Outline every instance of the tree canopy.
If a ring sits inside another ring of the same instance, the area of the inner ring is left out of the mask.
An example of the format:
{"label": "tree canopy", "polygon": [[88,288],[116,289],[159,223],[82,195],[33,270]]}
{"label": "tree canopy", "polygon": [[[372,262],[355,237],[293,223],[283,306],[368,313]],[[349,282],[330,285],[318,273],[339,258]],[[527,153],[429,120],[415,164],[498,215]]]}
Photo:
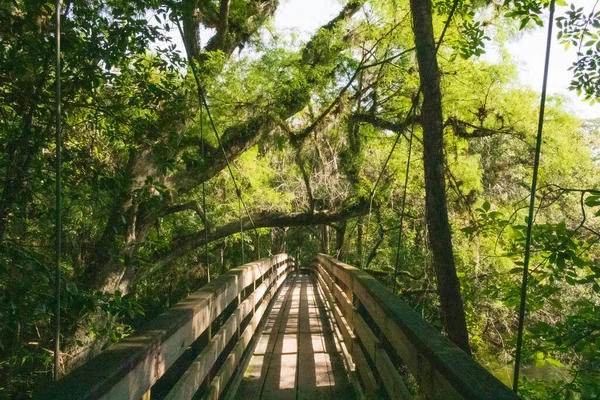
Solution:
{"label": "tree canopy", "polygon": [[[63,170],[62,369],[65,373],[132,332],[136,327],[226,270],[260,256],[286,251],[306,263],[320,250],[370,272],[508,385],[514,358],[518,305],[539,102],[538,93],[519,84],[517,70],[505,48],[506,41],[520,30],[542,24],[551,2],[543,0],[400,2],[354,0],[342,1],[338,13],[304,41],[271,26],[279,0],[66,1],[62,14]],[[0,321],[0,394],[25,399],[51,380],[54,285],[53,277],[55,146],[54,3],[41,0],[17,0],[0,4]],[[527,305],[521,396],[528,398],[597,398],[600,388],[600,119],[578,120],[562,96],[548,96]],[[600,12],[557,1],[556,35],[562,44],[579,48],[571,86],[588,103],[600,100]],[[499,47],[503,60],[494,64],[480,58],[490,44]]]}

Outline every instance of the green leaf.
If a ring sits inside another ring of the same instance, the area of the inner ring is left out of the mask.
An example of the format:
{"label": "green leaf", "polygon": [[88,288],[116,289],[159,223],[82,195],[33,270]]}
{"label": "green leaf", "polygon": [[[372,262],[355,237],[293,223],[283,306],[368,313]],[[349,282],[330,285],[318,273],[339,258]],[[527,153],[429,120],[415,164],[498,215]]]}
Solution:
{"label": "green leaf", "polygon": [[545,366],[546,362],[546,361],[542,359],[543,360],[538,360],[540,359],[536,360],[536,364],[535,364],[537,368],[541,368]]}
{"label": "green leaf", "polygon": [[485,201],[482,206],[485,211],[489,211],[491,207],[489,202],[487,201]]}
{"label": "green leaf", "polygon": [[544,360],[546,361],[550,364],[557,367],[564,367],[564,363],[563,365],[560,361],[550,358],[551,357],[548,357]]}
{"label": "green leaf", "polygon": [[585,201],[586,206],[590,207],[594,207],[600,205],[600,196],[595,195],[591,195],[586,198]]}

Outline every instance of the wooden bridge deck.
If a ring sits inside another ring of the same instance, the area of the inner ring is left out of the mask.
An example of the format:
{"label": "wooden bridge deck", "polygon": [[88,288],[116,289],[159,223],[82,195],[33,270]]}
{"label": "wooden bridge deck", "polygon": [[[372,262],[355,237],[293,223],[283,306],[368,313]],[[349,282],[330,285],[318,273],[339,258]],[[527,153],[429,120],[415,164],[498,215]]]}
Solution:
{"label": "wooden bridge deck", "polygon": [[[36,397],[43,400],[180,399],[201,398],[205,400],[232,399],[311,399],[409,399],[417,398],[517,400],[513,392],[424,320],[397,296],[365,271],[353,267],[324,254],[316,255],[305,274],[294,273],[295,260],[286,254],[279,254],[232,269],[167,310],[134,333],[68,375]],[[353,366],[348,374],[346,362]]]}
{"label": "wooden bridge deck", "polygon": [[294,274],[285,283],[274,302],[265,326],[259,337],[250,362],[234,398],[247,400],[254,399],[355,399],[355,394],[344,365],[340,345],[336,338],[331,324],[330,311],[319,293],[318,286],[312,275],[300,275]]}

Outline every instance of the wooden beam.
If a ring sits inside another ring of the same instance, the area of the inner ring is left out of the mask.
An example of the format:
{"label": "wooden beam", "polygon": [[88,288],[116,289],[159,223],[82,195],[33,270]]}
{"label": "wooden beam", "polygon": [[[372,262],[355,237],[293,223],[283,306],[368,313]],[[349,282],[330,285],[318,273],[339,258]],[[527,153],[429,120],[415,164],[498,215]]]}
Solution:
{"label": "wooden beam", "polygon": [[[320,253],[315,260],[326,272],[340,280],[363,305],[377,326],[416,379],[421,390],[430,398],[503,399],[517,399],[516,395],[506,386],[424,320],[399,298],[373,277],[365,272]],[[376,344],[370,343],[369,326],[365,327],[355,315],[355,328],[361,340],[368,350],[374,352],[373,359],[378,370],[390,370],[390,365],[382,354],[383,349]],[[387,375],[384,381],[386,387],[392,384],[391,379],[398,380],[392,375]],[[328,286],[326,280],[320,278],[321,285]]]}
{"label": "wooden beam", "polygon": [[133,398],[141,398],[164,373],[231,303],[241,291],[270,271],[275,267],[279,270],[287,263],[288,257],[285,253],[240,266],[232,270],[216,279],[160,315],[135,333],[109,348],[87,363],[62,379],[45,393],[40,394],[37,398],[51,400]]}

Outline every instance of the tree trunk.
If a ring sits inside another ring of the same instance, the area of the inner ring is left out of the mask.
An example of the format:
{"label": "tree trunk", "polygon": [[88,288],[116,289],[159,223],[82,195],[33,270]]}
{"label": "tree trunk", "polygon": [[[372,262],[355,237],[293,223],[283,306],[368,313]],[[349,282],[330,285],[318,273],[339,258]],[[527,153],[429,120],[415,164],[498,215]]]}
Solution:
{"label": "tree trunk", "polygon": [[285,236],[286,232],[284,227],[275,227],[271,229],[271,254],[277,254],[285,252]]}
{"label": "tree trunk", "polygon": [[326,254],[329,254],[329,225],[322,225],[322,238],[321,251]]}
{"label": "tree trunk", "polygon": [[336,237],[336,242],[335,255],[337,259],[342,260],[342,249],[344,242],[345,234],[347,225],[346,221],[341,221],[339,224],[335,225]]}
{"label": "tree trunk", "polygon": [[423,101],[421,113],[423,132],[427,224],[429,231],[429,238],[437,279],[445,328],[450,339],[468,354],[471,354],[469,345],[464,310],[460,290],[460,284],[456,274],[446,200],[444,175],[443,126],[440,81],[440,75],[436,58],[436,48],[433,34],[431,0],[411,0],[410,4],[413,18],[413,25]]}

